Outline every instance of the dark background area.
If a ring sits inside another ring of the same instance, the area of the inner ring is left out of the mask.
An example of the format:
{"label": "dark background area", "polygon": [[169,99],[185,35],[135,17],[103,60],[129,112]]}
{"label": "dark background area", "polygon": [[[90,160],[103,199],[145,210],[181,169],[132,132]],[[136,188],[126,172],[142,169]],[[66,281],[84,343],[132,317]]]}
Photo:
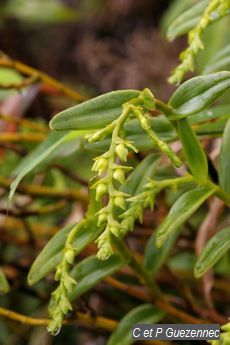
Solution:
{"label": "dark background area", "polygon": [[139,0],[69,1],[64,2],[81,13],[78,20],[65,23],[56,23],[51,25],[46,23],[28,23],[17,18],[5,18],[0,33],[1,49],[13,58],[18,59],[74,86],[86,89],[87,93],[97,94],[116,89],[133,88],[141,89],[148,86],[158,97],[167,100],[172,90],[166,80],[172,69],[178,62],[178,54],[184,46],[185,40],[180,39],[173,43],[169,44],[162,35],[159,28],[159,24],[162,16],[170,3],[170,1]]}

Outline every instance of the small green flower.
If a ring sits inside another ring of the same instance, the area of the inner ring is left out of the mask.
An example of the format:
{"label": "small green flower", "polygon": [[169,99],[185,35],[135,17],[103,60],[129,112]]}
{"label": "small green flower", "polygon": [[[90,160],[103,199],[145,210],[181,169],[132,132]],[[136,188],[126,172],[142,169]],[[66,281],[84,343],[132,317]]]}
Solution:
{"label": "small green flower", "polygon": [[119,169],[115,169],[113,173],[113,177],[114,179],[122,184],[125,182],[125,174],[123,169],[117,168]]}
{"label": "small green flower", "polygon": [[92,171],[98,172],[99,174],[99,175],[104,171],[105,171],[108,165],[108,160],[106,158],[102,157],[97,157],[95,160],[95,162],[92,168]]}
{"label": "small green flower", "polygon": [[100,226],[107,221],[107,214],[106,213],[102,213],[98,215],[97,227],[98,226]]}
{"label": "small green flower", "polygon": [[70,264],[73,264],[74,262],[75,256],[75,252],[73,248],[69,248],[65,253],[65,257],[66,261]]}
{"label": "small green flower", "polygon": [[100,199],[105,195],[107,191],[107,187],[106,184],[102,183],[99,183],[96,188],[96,201],[102,200]]}
{"label": "small green flower", "polygon": [[124,210],[126,209],[126,207],[125,198],[122,196],[116,196],[114,199],[114,204],[118,207]]}
{"label": "small green flower", "polygon": [[116,152],[116,153],[121,160],[122,161],[127,161],[128,151],[128,150],[123,143],[121,143],[117,145],[115,150]]}

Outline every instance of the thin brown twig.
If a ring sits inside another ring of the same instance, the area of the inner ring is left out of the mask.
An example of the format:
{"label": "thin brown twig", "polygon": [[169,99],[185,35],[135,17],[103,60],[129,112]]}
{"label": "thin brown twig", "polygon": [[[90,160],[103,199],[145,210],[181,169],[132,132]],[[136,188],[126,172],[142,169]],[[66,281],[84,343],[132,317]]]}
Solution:
{"label": "thin brown twig", "polygon": [[42,133],[21,133],[7,132],[5,133],[0,133],[0,143],[16,142],[20,143],[24,142],[31,143],[38,143],[43,142],[47,135]]}
{"label": "thin brown twig", "polygon": [[81,102],[87,99],[87,98],[71,88],[65,85],[51,77],[45,73],[38,70],[20,62],[16,60],[14,60],[2,53],[0,56],[0,66],[5,67],[12,68],[25,75],[30,76],[37,76],[38,80],[42,81],[42,82],[51,86],[56,89],[56,90],[61,92],[67,96],[77,101],[77,102]]}
{"label": "thin brown twig", "polygon": [[[21,194],[27,194],[31,196],[41,197],[46,198],[60,198],[66,200],[66,199],[71,200],[76,200],[80,201],[85,204],[87,203],[88,199],[87,195],[85,192],[78,190],[73,189],[69,189],[59,190],[53,187],[45,186],[32,185],[26,184],[22,184],[17,187],[17,192]],[[11,185],[11,181],[2,176],[0,176],[0,186],[9,190]]]}
{"label": "thin brown twig", "polygon": [[47,133],[49,131],[48,126],[44,125],[46,124],[36,123],[30,120],[24,118],[20,118],[10,115],[0,114],[0,119],[4,121],[5,122],[11,123],[15,123],[30,129],[34,129],[34,130]]}
{"label": "thin brown twig", "polygon": [[158,286],[150,277],[147,273],[144,268],[130,251],[130,248],[126,244],[122,242],[116,241],[116,247],[118,251],[125,259],[129,258],[129,265],[137,275],[137,276],[142,284],[147,287],[154,303],[157,306],[162,310],[166,312],[172,316],[187,323],[193,323],[195,324],[210,323],[206,320],[201,319],[193,316],[175,307],[169,302],[168,297],[166,298],[163,294]]}
{"label": "thin brown twig", "polygon": [[104,280],[106,283],[120,290],[125,292],[131,296],[132,296],[144,301],[151,301],[151,297],[147,290],[145,290],[142,288],[136,286],[132,286],[124,283],[112,277],[106,277]]}
{"label": "thin brown twig", "polygon": [[28,210],[22,210],[12,209],[0,208],[0,214],[6,215],[18,218],[22,218],[27,217],[41,215],[49,214],[60,210],[65,206],[66,202],[62,200],[58,202],[50,205],[42,206],[36,209]]}
{"label": "thin brown twig", "polygon": [[10,150],[14,152],[18,155],[23,157],[27,154],[27,150],[26,150],[18,145],[13,144],[9,143],[0,143],[0,148],[2,148],[4,150]]}
{"label": "thin brown twig", "polygon": [[[72,319],[64,320],[63,324],[80,324],[86,326],[103,328],[109,331],[112,331],[116,329],[117,325],[117,321],[100,316],[94,317],[88,315],[80,312],[75,312],[76,319]],[[4,317],[21,323],[24,324],[32,326],[46,326],[50,323],[50,319],[44,318],[35,318],[23,315],[23,314],[18,313],[11,310],[0,307],[0,315]]]}

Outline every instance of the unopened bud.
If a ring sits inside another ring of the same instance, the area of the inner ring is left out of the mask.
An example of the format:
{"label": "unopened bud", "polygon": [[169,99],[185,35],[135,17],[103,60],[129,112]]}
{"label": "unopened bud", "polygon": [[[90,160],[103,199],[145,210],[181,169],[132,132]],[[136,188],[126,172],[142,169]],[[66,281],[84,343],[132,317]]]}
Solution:
{"label": "unopened bud", "polygon": [[97,225],[99,226],[103,224],[105,221],[106,223],[107,217],[106,213],[101,213],[100,215],[99,213]]}
{"label": "unopened bud", "polygon": [[107,191],[107,186],[104,184],[102,183],[98,185],[96,189],[96,201],[99,201]]}
{"label": "unopened bud", "polygon": [[118,226],[112,226],[109,228],[111,233],[117,237],[120,237],[120,230]]}
{"label": "unopened bud", "polygon": [[140,117],[140,122],[142,127],[144,130],[148,130],[150,128],[149,121],[143,116]]}
{"label": "unopened bud", "polygon": [[98,158],[95,162],[92,168],[92,172],[93,171],[99,172],[100,175],[107,167],[108,163],[107,159],[106,159],[102,157],[103,158]]}
{"label": "unopened bud", "polygon": [[58,266],[56,270],[55,276],[55,280],[58,280],[56,281],[60,280],[62,274],[62,270],[60,266]]}
{"label": "unopened bud", "polygon": [[121,225],[122,227],[122,232],[125,234],[129,231],[133,229],[134,221],[134,217],[130,216],[126,218],[122,221]]}
{"label": "unopened bud", "polygon": [[126,207],[125,200],[123,196],[116,196],[114,199],[114,204],[118,207],[124,210],[126,209]]}
{"label": "unopened bud", "polygon": [[70,248],[71,249],[67,249],[67,251],[65,253],[65,257],[66,261],[70,264],[73,264],[75,256],[75,252],[74,249]]}
{"label": "unopened bud", "polygon": [[124,144],[118,144],[116,147],[116,153],[118,156],[122,161],[126,161],[127,159],[128,154],[128,150],[129,149],[125,148]]}
{"label": "unopened bud", "polygon": [[121,169],[115,169],[114,173],[113,174],[113,178],[117,181],[121,183],[121,184],[124,183],[125,179],[125,174],[123,170]]}

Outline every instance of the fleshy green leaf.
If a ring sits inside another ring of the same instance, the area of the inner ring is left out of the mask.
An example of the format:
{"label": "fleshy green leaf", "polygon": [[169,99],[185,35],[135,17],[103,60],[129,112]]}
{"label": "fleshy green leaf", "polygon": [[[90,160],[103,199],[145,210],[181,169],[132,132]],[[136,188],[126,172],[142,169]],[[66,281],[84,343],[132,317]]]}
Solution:
{"label": "fleshy green leaf", "polygon": [[76,149],[80,147],[79,143],[81,142],[76,140],[83,135],[83,131],[72,131],[72,132],[50,133],[46,140],[39,145],[29,154],[23,159],[22,159],[20,163],[12,174],[15,178],[11,185],[9,196],[10,201],[12,199],[18,186],[18,185],[25,176],[41,163],[48,159],[57,149],[63,148],[63,145],[71,141],[75,141],[73,145],[76,145]]}
{"label": "fleshy green leaf", "polygon": [[209,189],[201,187],[186,192],[181,196],[176,201],[170,210],[168,214],[160,226],[158,227],[156,235],[156,243],[157,247],[161,247],[165,241],[169,236],[171,234],[175,231],[188,220],[191,215],[203,204],[205,200],[215,192],[215,189]]}
{"label": "fleshy green leaf", "polygon": [[229,44],[223,48],[215,54],[205,67],[204,72],[202,72],[206,74],[209,73],[217,72],[223,70],[229,70],[230,68],[230,44]]}
{"label": "fleshy green leaf", "polygon": [[104,94],[95,98],[91,99],[73,107],[67,109],[61,112],[55,116],[50,122],[50,128],[54,130],[69,130],[90,129],[94,130],[97,129],[102,128],[117,118],[120,114],[122,110],[122,104],[134,98],[138,97],[141,92],[134,90],[120,90]]}
{"label": "fleshy green leaf", "polygon": [[[52,238],[46,245],[37,257],[32,265],[28,275],[28,281],[29,285],[33,285],[41,279],[56,267],[62,258],[66,237],[76,224],[65,227],[61,230],[55,235]],[[74,241],[73,242],[73,246],[75,249],[76,254],[80,253],[85,247],[96,239],[101,233],[101,229],[99,229],[91,222],[89,222],[87,227],[80,228]]]}
{"label": "fleshy green leaf", "polygon": [[214,122],[210,122],[199,125],[196,129],[196,134],[200,136],[207,135],[211,135],[215,136],[217,135],[222,136],[223,133],[227,122],[228,122],[228,119],[226,118],[222,118]]}
{"label": "fleshy green leaf", "polygon": [[23,0],[8,0],[4,8],[4,16],[9,17],[15,17],[24,21],[31,23],[56,23],[69,21],[76,20],[78,14],[59,0],[47,0],[43,1],[39,0],[29,0],[31,1]]}
{"label": "fleshy green leaf", "polygon": [[176,37],[182,35],[186,33],[196,26],[209,2],[209,0],[204,0],[200,1],[196,4],[191,6],[189,9],[177,16],[167,29],[167,34],[166,32],[167,37],[170,41],[174,40]]}
{"label": "fleshy green leaf", "polygon": [[191,125],[192,124],[193,125],[212,120],[216,120],[223,117],[224,118],[230,118],[230,104],[223,104],[225,105],[221,105],[213,107],[212,107],[206,110],[206,109],[200,112],[195,114],[192,116],[188,118]]}
{"label": "fleshy green leaf", "polygon": [[191,126],[186,118],[185,118],[178,121],[177,124],[178,134],[181,141],[185,157],[189,167],[192,173],[196,178],[197,180],[202,182],[206,180],[208,175],[208,165],[206,156],[202,148],[198,139]]}
{"label": "fleshy green leaf", "polygon": [[4,273],[1,267],[0,268],[0,293],[3,293],[4,294],[8,292],[9,290],[9,285]]}
{"label": "fleshy green leaf", "polygon": [[108,341],[107,345],[131,345],[134,341],[132,338],[132,329],[133,325],[137,324],[156,323],[163,319],[165,314],[161,311],[150,304],[145,304],[135,308],[125,315],[125,316],[120,322],[117,328],[110,337]]}
{"label": "fleshy green leaf", "polygon": [[220,160],[219,175],[220,183],[223,189],[228,193],[230,193],[230,151],[229,153],[230,145],[230,119],[229,119],[225,128],[223,136],[221,149]]}
{"label": "fleshy green leaf", "polygon": [[226,251],[230,249],[230,227],[228,227],[223,229],[214,235],[208,242],[198,260],[195,266],[195,272],[194,270],[195,276],[196,278],[200,278],[206,271],[214,266],[217,262],[226,252]]}
{"label": "fleshy green leaf", "polygon": [[170,258],[167,262],[167,264],[171,270],[178,273],[178,274],[182,274],[185,272],[193,272],[195,265],[196,258],[194,252],[187,251],[183,251],[179,253]]}
{"label": "fleshy green leaf", "polygon": [[78,264],[71,270],[71,276],[77,281],[77,285],[73,289],[69,297],[72,301],[77,298],[96,285],[107,276],[108,276],[120,270],[123,266],[127,264],[127,262],[123,260],[120,256],[116,255],[112,255],[105,261],[100,260],[95,257],[97,256],[91,256],[83,260]]}
{"label": "fleshy green leaf", "polygon": [[148,241],[148,242],[145,248],[144,260],[143,264],[146,269],[150,275],[155,276],[158,271],[163,264],[165,262],[177,239],[179,234],[182,230],[182,228],[179,228],[178,230],[169,235],[169,237],[165,243],[159,249],[156,245],[156,232],[153,233],[153,234]]}
{"label": "fleshy green leaf", "polygon": [[212,104],[216,100],[228,89],[230,88],[230,72],[226,71],[222,72],[214,73],[208,75],[195,77],[187,81],[180,86],[175,92],[169,101],[169,105],[174,108],[177,114],[190,115],[198,112]]}
{"label": "fleshy green leaf", "polygon": [[173,0],[175,1],[171,2],[163,15],[163,19],[162,19],[160,24],[162,32],[164,33],[166,32],[171,24],[174,20],[188,9],[189,9],[191,5],[193,5],[198,1],[196,0],[183,0],[185,1],[177,0]]}

